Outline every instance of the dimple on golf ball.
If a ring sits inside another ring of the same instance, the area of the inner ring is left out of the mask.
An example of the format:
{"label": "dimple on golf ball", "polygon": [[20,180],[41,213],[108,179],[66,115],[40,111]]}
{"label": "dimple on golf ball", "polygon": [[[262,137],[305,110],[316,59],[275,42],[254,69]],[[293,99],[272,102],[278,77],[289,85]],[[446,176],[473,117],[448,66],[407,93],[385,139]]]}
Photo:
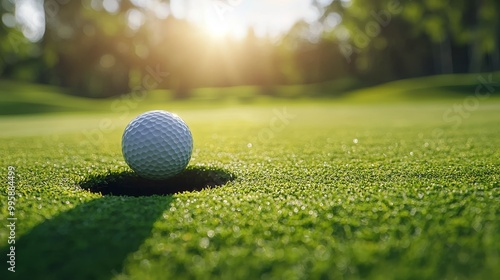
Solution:
{"label": "dimple on golf ball", "polygon": [[191,157],[193,145],[192,135],[186,123],[178,116],[170,112],[158,110],[143,113],[130,122],[125,129],[122,139],[122,150],[124,158],[128,165],[140,176],[148,179],[157,180],[167,179],[180,173],[186,168]]}

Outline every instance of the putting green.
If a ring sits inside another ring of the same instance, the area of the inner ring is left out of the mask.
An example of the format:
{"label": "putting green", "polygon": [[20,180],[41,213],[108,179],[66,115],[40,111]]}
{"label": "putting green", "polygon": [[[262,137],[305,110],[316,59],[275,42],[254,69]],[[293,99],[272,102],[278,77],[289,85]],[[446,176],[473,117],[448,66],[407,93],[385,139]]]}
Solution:
{"label": "putting green", "polygon": [[[188,103],[156,104],[157,108],[175,111],[187,122],[193,132],[194,152],[188,170],[177,178],[164,183],[148,183],[135,176],[126,165],[121,155],[120,140],[125,125],[141,111],[151,108],[154,104],[114,113],[105,113],[110,103],[101,103],[103,111],[0,117],[0,148],[3,183],[8,181],[8,165],[13,167],[15,186],[15,275],[7,271],[9,264],[4,263],[0,279],[25,278],[34,275],[39,279],[279,279],[494,279],[500,275],[500,151],[500,100],[495,97],[479,99],[473,104],[464,97],[417,103],[403,102],[360,104],[331,101],[268,101],[252,105],[192,106]],[[5,227],[0,232],[1,252],[4,257],[11,251],[7,242],[10,231]],[[0,217],[4,221],[9,217],[7,192],[2,192]]]}

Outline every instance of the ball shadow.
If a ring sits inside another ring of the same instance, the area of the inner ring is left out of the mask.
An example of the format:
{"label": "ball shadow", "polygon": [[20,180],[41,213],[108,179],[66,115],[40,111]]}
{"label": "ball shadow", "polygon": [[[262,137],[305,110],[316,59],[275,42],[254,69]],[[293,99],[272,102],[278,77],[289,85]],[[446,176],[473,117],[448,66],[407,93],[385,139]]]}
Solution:
{"label": "ball shadow", "polygon": [[132,172],[111,173],[106,175],[94,176],[78,184],[83,188],[96,193],[100,193],[104,195],[121,196],[135,196],[170,195],[186,191],[199,191],[203,189],[208,189],[221,186],[237,177],[233,174],[220,168],[202,167],[189,167],[179,174],[169,179],[157,181],[143,178]]}

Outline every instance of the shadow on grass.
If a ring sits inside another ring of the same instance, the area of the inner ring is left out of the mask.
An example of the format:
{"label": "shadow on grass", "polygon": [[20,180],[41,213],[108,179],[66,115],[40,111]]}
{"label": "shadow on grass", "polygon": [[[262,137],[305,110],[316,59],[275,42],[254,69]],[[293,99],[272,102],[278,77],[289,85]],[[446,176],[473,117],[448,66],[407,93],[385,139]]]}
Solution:
{"label": "shadow on grass", "polygon": [[[141,245],[150,235],[154,222],[161,218],[164,211],[168,210],[170,204],[175,198],[171,196],[127,197],[104,197],[86,202],[46,220],[16,240],[16,272],[10,274],[8,278],[0,277],[2,279],[109,279],[123,270],[123,264],[128,255],[138,250]],[[0,252],[4,257],[8,251],[5,246]],[[21,220],[18,226],[22,226]]]}
{"label": "shadow on grass", "polygon": [[[124,270],[123,265],[128,257],[139,249],[146,239],[150,237],[154,223],[168,210],[175,197],[169,194],[187,190],[191,191],[220,186],[233,179],[233,175],[220,169],[195,167],[191,167],[172,179],[158,182],[146,180],[127,172],[92,178],[80,184],[90,190],[109,195],[80,204],[69,210],[55,215],[16,239],[16,273],[9,273],[6,268],[0,275],[0,279],[110,279]],[[10,245],[2,245],[0,252],[6,260]],[[15,225],[22,228],[23,224],[20,219]],[[62,199],[52,203],[63,203]]]}
{"label": "shadow on grass", "polygon": [[54,105],[48,104],[39,104],[35,102],[13,102],[3,101],[0,105],[0,115],[12,115],[35,114],[40,114],[45,113],[66,111],[70,111],[70,108],[65,108],[61,106]]}
{"label": "shadow on grass", "polygon": [[97,176],[80,183],[81,187],[92,192],[101,193],[105,195],[145,196],[156,195],[169,195],[186,191],[197,191],[221,186],[230,181],[236,179],[234,175],[224,170],[215,168],[195,167],[190,167],[179,174],[169,179],[158,181],[145,179],[132,172],[112,173],[107,175]]}

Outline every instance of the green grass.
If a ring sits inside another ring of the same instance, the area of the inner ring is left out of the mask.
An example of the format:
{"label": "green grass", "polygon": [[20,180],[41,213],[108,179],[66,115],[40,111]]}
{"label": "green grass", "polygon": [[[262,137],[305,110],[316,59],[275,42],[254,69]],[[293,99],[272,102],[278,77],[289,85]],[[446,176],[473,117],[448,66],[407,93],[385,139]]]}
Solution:
{"label": "green grass", "polygon": [[0,80],[0,115],[19,115],[33,113],[69,112],[76,111],[94,111],[99,109],[103,110],[107,108],[106,104],[94,100],[68,95],[68,91],[52,86],[29,84],[21,83],[5,80]]}
{"label": "green grass", "polygon": [[[197,102],[154,103],[147,100],[128,110],[113,113],[109,101],[99,101],[103,109],[98,113],[59,113],[0,117],[0,164],[3,183],[7,181],[7,166],[15,166],[17,188],[16,217],[16,274],[9,273],[4,260],[0,279],[104,279],[462,279],[497,279],[500,275],[500,128],[500,100],[493,96],[479,101],[477,108],[465,111],[460,120],[443,117],[446,112],[464,100],[456,97],[436,101],[363,103],[319,100],[293,101],[276,100],[250,104],[201,105]],[[195,141],[193,157],[186,172],[168,182],[154,183],[142,180],[131,173],[121,155],[120,140],[123,127],[137,114],[154,106],[179,113],[191,127]],[[6,259],[8,233],[5,226],[0,232],[0,252]],[[7,197],[2,192],[0,218],[5,222],[7,215]],[[135,195],[141,192],[163,194],[150,196],[119,196],[99,193],[120,193],[120,185],[124,193]],[[290,116],[284,123],[275,117],[284,111]],[[173,194],[169,192],[190,188],[194,190]],[[381,96],[390,89],[379,88]],[[112,128],[98,131],[100,125]]]}
{"label": "green grass", "polygon": [[[278,99],[284,99],[288,102],[310,102],[312,98],[318,100],[325,99],[330,100],[334,98],[337,103],[356,104],[367,104],[371,103],[417,102],[421,100],[439,100],[462,99],[475,93],[478,87],[485,83],[491,83],[490,88],[482,87],[479,92],[484,94],[499,86],[500,72],[493,73],[444,75],[402,80],[367,88],[354,79],[344,79],[322,83],[303,85],[288,85],[271,87],[266,89],[254,86],[240,86],[221,88],[201,88],[191,90],[190,102],[186,103],[175,99],[173,92],[166,90],[154,90],[145,95],[138,93],[133,93],[119,97],[96,100],[84,98],[68,94],[69,90],[63,90],[53,86],[25,84],[0,79],[0,115],[48,114],[56,112],[122,112],[135,109],[138,104],[144,109],[151,108],[156,108],[157,104],[167,102],[175,107],[213,107],[214,105],[257,104],[265,106],[271,101]],[[498,89],[491,94],[498,96]]]}
{"label": "green grass", "polygon": [[475,94],[477,90],[479,95],[490,93],[498,96],[498,91],[500,76],[500,72],[493,73],[473,74],[451,74],[417,78],[395,81],[369,88],[365,88],[350,92],[347,96],[350,102],[361,102],[365,103],[383,100],[390,102],[410,101],[415,102],[433,100],[445,100],[455,98],[462,99]]}

